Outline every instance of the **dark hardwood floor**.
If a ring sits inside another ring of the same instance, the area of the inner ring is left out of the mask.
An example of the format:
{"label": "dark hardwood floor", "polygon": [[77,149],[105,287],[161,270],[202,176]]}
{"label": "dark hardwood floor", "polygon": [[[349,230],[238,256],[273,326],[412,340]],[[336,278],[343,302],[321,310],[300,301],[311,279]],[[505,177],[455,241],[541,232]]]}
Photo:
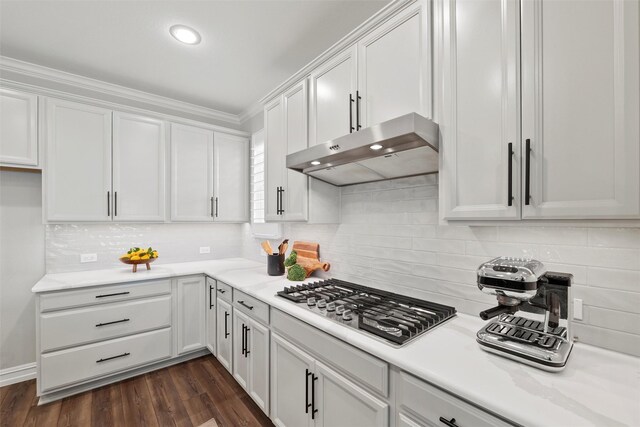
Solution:
{"label": "dark hardwood floor", "polygon": [[80,394],[41,406],[37,406],[36,387],[35,380],[28,381],[0,388],[0,427],[26,426],[116,426],[120,427],[151,426],[198,426],[214,417],[219,427],[234,426],[274,426],[271,422],[220,363],[212,355],[199,358]]}

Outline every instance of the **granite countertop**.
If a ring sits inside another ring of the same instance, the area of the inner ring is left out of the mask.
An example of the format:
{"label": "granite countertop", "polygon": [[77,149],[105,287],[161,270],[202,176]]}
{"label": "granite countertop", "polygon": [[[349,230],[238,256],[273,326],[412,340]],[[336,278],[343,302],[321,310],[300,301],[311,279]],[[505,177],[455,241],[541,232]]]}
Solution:
{"label": "granite countertop", "polygon": [[414,341],[401,348],[395,348],[359,332],[317,315],[290,301],[276,296],[276,292],[292,283],[281,277],[268,276],[264,264],[238,258],[233,259],[154,266],[151,271],[141,271],[135,274],[120,269],[46,275],[32,288],[33,292],[44,292],[98,285],[194,274],[206,274],[224,282],[278,309],[456,395],[505,418],[523,425],[558,426],[595,426],[640,425],[640,358],[622,354],[576,342],[565,370],[555,373],[547,372],[483,351],[475,341],[475,333],[486,323],[476,317],[460,314]]}

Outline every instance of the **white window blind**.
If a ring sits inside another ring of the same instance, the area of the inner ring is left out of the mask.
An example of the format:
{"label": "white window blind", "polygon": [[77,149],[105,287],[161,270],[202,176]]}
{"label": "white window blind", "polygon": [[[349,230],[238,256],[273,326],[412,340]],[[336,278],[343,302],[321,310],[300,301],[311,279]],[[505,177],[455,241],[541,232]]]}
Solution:
{"label": "white window blind", "polygon": [[264,189],[264,135],[263,130],[252,134],[251,169],[251,219],[252,223],[264,223],[265,214]]}

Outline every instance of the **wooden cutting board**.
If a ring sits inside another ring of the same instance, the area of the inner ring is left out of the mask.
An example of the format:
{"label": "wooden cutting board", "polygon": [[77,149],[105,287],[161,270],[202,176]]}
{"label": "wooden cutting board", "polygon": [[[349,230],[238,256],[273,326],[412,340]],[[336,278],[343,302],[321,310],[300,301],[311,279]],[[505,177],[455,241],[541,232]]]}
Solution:
{"label": "wooden cutting board", "polygon": [[324,263],[319,260],[319,243],[309,242],[295,241],[292,250],[297,253],[297,264],[301,265],[306,270],[308,278],[315,270],[321,269],[324,271],[329,271],[330,267],[330,263]]}

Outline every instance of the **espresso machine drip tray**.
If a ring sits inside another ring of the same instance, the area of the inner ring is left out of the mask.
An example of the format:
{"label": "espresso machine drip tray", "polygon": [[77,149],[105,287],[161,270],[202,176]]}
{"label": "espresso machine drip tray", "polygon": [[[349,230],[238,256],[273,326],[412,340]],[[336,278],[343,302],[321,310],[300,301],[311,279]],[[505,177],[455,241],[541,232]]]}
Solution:
{"label": "espresso machine drip tray", "polygon": [[489,323],[477,333],[477,340],[486,350],[547,370],[554,371],[563,370],[572,347],[571,343],[567,339],[567,329],[563,327],[549,328],[545,334],[543,322],[509,314],[503,314],[493,321]]}

